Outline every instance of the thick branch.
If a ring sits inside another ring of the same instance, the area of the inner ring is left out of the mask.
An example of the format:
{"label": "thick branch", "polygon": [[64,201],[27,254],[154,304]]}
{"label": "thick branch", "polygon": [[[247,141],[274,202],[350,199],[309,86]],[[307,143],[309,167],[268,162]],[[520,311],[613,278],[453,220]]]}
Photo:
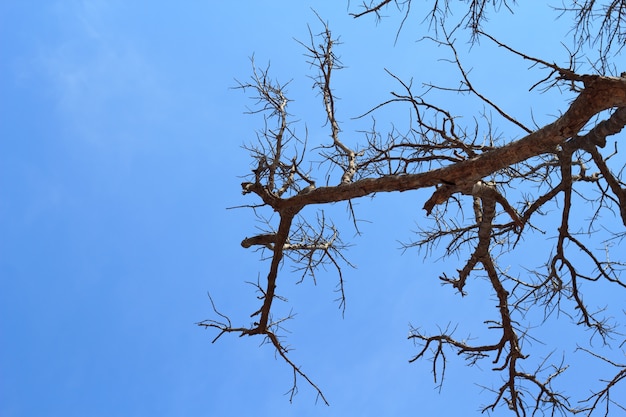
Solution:
{"label": "thick branch", "polygon": [[272,201],[271,205],[276,208],[343,201],[361,197],[380,192],[405,191],[435,186],[442,183],[463,186],[473,183],[497,171],[544,153],[552,153],[569,138],[577,134],[594,115],[606,109],[626,106],[626,78],[591,76],[583,76],[586,87],[574,101],[566,112],[554,122],[518,140],[501,147],[485,152],[473,158],[444,167],[417,174],[391,175],[378,178],[366,178],[353,183],[327,187],[319,187],[307,194],[295,196],[289,199]]}

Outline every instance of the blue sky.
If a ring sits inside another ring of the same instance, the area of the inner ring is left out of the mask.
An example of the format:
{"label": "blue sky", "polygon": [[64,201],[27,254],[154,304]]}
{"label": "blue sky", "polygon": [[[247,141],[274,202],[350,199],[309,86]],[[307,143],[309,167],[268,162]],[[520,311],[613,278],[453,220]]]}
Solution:
{"label": "blue sky", "polygon": [[[347,310],[343,319],[335,299],[336,277],[331,270],[295,286],[298,276],[286,273],[279,287],[297,316],[288,325],[292,357],[327,394],[331,407],[315,403],[315,394],[303,381],[292,405],[284,394],[291,386],[291,372],[261,340],[226,336],[211,345],[214,334],[193,325],[213,316],[206,293],[211,292],[219,309],[244,326],[258,307],[253,288],[244,282],[263,278],[267,270],[258,253],[242,249],[239,242],[259,227],[251,211],[226,209],[253,202],[240,192],[241,177],[249,172],[251,162],[241,145],[253,142],[262,119],[242,113],[254,103],[232,87],[249,76],[251,55],[261,67],[271,63],[272,76],[291,83],[292,109],[299,133],[307,126],[311,145],[328,140],[319,97],[311,90],[310,69],[295,38],[307,41],[309,23],[314,33],[321,29],[310,7],[314,7],[343,42],[338,51],[346,68],[335,76],[339,115],[347,136],[363,141],[354,131],[370,127],[370,120],[351,120],[384,99],[396,87],[383,68],[420,83],[442,81],[456,86],[454,67],[432,58],[446,53],[428,42],[414,42],[424,34],[419,12],[414,13],[394,46],[400,14],[379,22],[347,17],[346,2],[174,2],[91,1],[5,1],[0,4],[0,320],[0,414],[4,416],[245,416],[249,415],[340,416],[423,415],[479,415],[478,406],[491,400],[475,382],[494,384],[488,365],[468,370],[452,353],[443,391],[436,390],[428,362],[407,363],[415,350],[406,339],[409,323],[431,329],[467,320],[472,335],[485,334],[480,323],[494,311],[489,296],[479,284],[463,299],[438,284],[437,275],[452,264],[397,249],[425,217],[421,208],[429,192],[383,196],[355,202],[364,236],[354,236],[344,205],[327,208],[346,240],[353,244],[346,256],[359,268],[346,270]],[[531,70],[521,73],[512,92],[506,75],[511,68],[527,68],[527,63],[511,60],[499,49],[459,44],[480,88],[525,122],[545,122],[566,108],[568,93],[537,96],[526,91],[543,73]],[[530,8],[492,16],[486,28],[502,40],[538,57],[564,64],[568,57],[562,45],[570,24],[549,11]],[[381,124],[406,123],[407,108],[381,113]],[[548,250],[540,244],[524,256],[539,266]],[[460,112],[476,113],[459,97],[448,104]],[[562,388],[577,389],[577,377],[571,377]],[[503,132],[512,139],[523,134],[507,127]],[[535,30],[528,32],[528,18],[533,19]]]}

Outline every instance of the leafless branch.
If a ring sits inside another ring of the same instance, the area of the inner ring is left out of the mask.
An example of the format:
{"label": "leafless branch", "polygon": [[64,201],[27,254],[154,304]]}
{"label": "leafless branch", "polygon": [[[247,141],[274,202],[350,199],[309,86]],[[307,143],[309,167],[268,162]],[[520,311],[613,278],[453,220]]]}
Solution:
{"label": "leafless branch", "polygon": [[[410,362],[423,358],[430,352],[435,383],[443,384],[448,350],[464,357],[470,366],[491,359],[492,371],[502,377],[502,384],[492,389],[493,399],[482,411],[505,405],[517,416],[541,414],[591,413],[602,404],[620,406],[609,397],[614,386],[625,378],[624,366],[590,351],[595,358],[619,368],[618,373],[578,406],[555,387],[568,366],[549,354],[540,361],[530,356],[528,344],[537,340],[528,317],[536,310],[545,321],[553,314],[562,314],[609,343],[618,332],[613,320],[587,301],[582,286],[599,283],[624,291],[626,284],[621,276],[626,264],[609,258],[607,249],[625,236],[618,231],[598,226],[604,215],[619,212],[626,227],[626,184],[623,179],[624,166],[616,168],[612,157],[601,154],[609,136],[618,135],[626,124],[626,73],[620,77],[576,73],[576,52],[571,53],[567,69],[520,52],[481,30],[490,6],[507,8],[515,2],[470,0],[463,21],[474,36],[485,37],[499,47],[544,71],[537,83],[548,89],[567,85],[575,97],[553,122],[531,128],[480,92],[471,79],[450,31],[444,23],[432,39],[449,49],[460,75],[460,88],[449,88],[430,83],[419,87],[387,70],[397,87],[388,98],[353,120],[359,122],[394,106],[409,110],[409,122],[381,133],[374,119],[369,129],[357,131],[366,139],[361,148],[340,127],[333,81],[336,70],[343,68],[336,51],[339,41],[332,36],[328,23],[317,17],[323,29],[317,35],[309,27],[309,42],[302,43],[307,61],[314,70],[313,83],[321,97],[325,126],[330,132],[329,141],[316,150],[319,166],[330,167],[325,175],[310,168],[306,139],[296,135],[296,123],[288,111],[287,83],[282,84],[269,78],[269,67],[260,70],[253,62],[252,78],[237,87],[250,92],[257,105],[248,112],[263,116],[264,127],[257,132],[256,141],[246,146],[254,164],[242,185],[242,193],[259,201],[246,207],[272,213],[255,234],[242,240],[241,247],[260,251],[269,265],[264,279],[256,283],[260,304],[250,316],[255,320],[250,326],[236,326],[210,302],[216,317],[197,324],[218,331],[214,342],[225,333],[253,336],[260,335],[294,371],[290,399],[297,393],[297,379],[303,378],[326,404],[322,391],[291,359],[279,335],[286,318],[272,319],[277,283],[285,264],[301,275],[298,283],[309,277],[316,283],[319,271],[329,267],[338,274],[339,305],[345,313],[344,265],[353,266],[344,256],[348,244],[342,241],[340,229],[319,209],[314,218],[303,208],[346,201],[355,230],[359,233],[352,201],[385,192],[402,192],[429,188],[432,192],[422,205],[430,225],[419,225],[418,241],[402,245],[407,249],[416,247],[430,254],[442,246],[444,258],[454,255],[463,260],[454,273],[443,271],[439,280],[467,296],[470,278],[482,277],[495,301],[493,317],[483,323],[491,336],[476,341],[456,338],[452,325],[432,335],[412,326],[409,338],[418,346]],[[526,269],[518,275],[509,272],[499,256],[520,248],[533,232],[554,240],[544,266]],[[483,110],[469,121],[433,99],[432,92],[472,96]],[[355,17],[378,13],[392,2],[388,0],[368,3]],[[449,1],[434,1],[430,16],[445,17],[449,12]],[[605,16],[623,16],[622,2],[610,2]],[[590,208],[589,220],[580,220],[576,214],[577,201]],[[583,2],[582,20],[590,18],[595,2]],[[601,230],[604,248],[597,249],[589,237]],[[516,134],[504,135],[493,126],[500,120]],[[614,22],[602,27],[623,27]]]}

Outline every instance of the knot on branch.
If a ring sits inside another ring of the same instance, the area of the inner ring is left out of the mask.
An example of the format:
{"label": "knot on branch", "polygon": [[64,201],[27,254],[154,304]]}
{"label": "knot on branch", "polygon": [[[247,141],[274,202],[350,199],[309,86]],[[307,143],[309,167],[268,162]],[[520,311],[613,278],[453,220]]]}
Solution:
{"label": "knot on branch", "polygon": [[307,194],[314,190],[316,187],[314,182],[311,182],[309,185],[298,192],[298,195],[302,195]]}
{"label": "knot on branch", "polygon": [[451,197],[453,193],[457,191],[457,187],[453,184],[445,184],[438,187],[429,199],[425,203],[423,208],[429,216],[430,215],[435,206],[444,203]]}
{"label": "knot on branch", "polygon": [[241,184],[242,190],[242,194],[245,195],[251,193],[253,188],[254,184],[250,182],[242,182]]}

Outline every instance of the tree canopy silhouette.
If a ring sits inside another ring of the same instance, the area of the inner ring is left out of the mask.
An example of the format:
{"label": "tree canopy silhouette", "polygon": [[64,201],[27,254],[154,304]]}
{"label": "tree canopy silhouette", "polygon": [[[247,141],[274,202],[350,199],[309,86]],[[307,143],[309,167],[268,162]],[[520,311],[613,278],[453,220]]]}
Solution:
{"label": "tree canopy silhouette", "polygon": [[[429,83],[419,87],[388,70],[398,89],[358,116],[363,120],[375,120],[378,111],[398,104],[411,110],[408,128],[381,132],[374,121],[367,131],[358,132],[361,144],[344,133],[336,113],[335,72],[343,68],[330,25],[317,15],[319,31],[310,30],[310,39],[302,43],[307,60],[316,71],[312,78],[325,113],[329,142],[313,150],[307,149],[307,138],[297,136],[288,107],[290,100],[285,85],[273,80],[268,69],[253,65],[252,78],[237,85],[257,102],[252,112],[262,113],[267,121],[253,145],[247,145],[254,166],[241,186],[243,194],[254,202],[247,205],[262,222],[263,232],[241,240],[244,248],[263,250],[267,264],[264,278],[256,283],[260,305],[251,307],[252,324],[237,325],[211,301],[215,316],[197,324],[218,331],[214,341],[226,333],[264,338],[293,371],[292,397],[302,377],[327,404],[323,389],[291,359],[280,332],[287,317],[273,317],[277,283],[289,261],[304,278],[330,265],[338,274],[339,304],[345,309],[344,267],[350,265],[341,231],[323,212],[324,205],[347,202],[356,232],[358,215],[352,205],[353,200],[382,193],[429,189],[431,195],[423,202],[424,218],[416,239],[403,247],[423,249],[427,255],[438,247],[458,261],[455,272],[443,271],[437,279],[464,297],[470,277],[485,277],[496,300],[493,318],[485,322],[493,337],[471,341],[460,339],[449,328],[432,335],[412,326],[409,337],[417,346],[413,360],[433,360],[433,371],[442,381],[448,352],[459,354],[472,365],[486,361],[501,378],[483,411],[492,411],[504,403],[514,415],[583,413],[608,415],[612,409],[625,410],[624,403],[610,396],[615,386],[626,378],[625,341],[613,316],[586,303],[583,286],[601,284],[626,294],[626,282],[621,275],[626,265],[619,247],[626,232],[626,186],[619,154],[626,118],[626,69],[617,67],[626,39],[626,1],[565,1],[555,12],[572,23],[568,65],[556,65],[552,59],[511,47],[483,29],[487,16],[515,9],[515,1],[468,0],[461,2],[431,0],[418,7],[409,0],[387,0],[351,5],[353,17],[383,19],[383,13],[399,13],[402,17],[397,36],[411,36],[411,27],[428,26],[429,33],[422,41],[438,43],[460,76],[454,88]],[[458,52],[458,36],[465,36],[473,43],[490,43],[520,60],[520,72],[529,64],[541,74],[533,85],[517,86],[514,74],[508,74],[512,94],[520,87],[541,93],[558,89],[567,103],[566,110],[544,125],[528,125],[479,90]],[[615,369],[587,397],[574,399],[557,388],[557,381],[567,367],[566,362],[543,357],[532,372],[524,365],[532,351],[533,331],[526,318],[537,313],[546,318],[561,313],[614,349],[615,356],[608,357],[581,342],[580,350]],[[521,252],[537,238],[533,233],[542,233],[555,239],[543,266],[524,265],[523,255],[513,270],[499,261],[502,254]],[[433,91],[472,97],[483,105],[470,123],[458,117],[446,102],[429,98]],[[576,205],[588,205],[591,214],[582,220],[571,215]],[[313,217],[303,210],[309,206],[318,209]]]}

